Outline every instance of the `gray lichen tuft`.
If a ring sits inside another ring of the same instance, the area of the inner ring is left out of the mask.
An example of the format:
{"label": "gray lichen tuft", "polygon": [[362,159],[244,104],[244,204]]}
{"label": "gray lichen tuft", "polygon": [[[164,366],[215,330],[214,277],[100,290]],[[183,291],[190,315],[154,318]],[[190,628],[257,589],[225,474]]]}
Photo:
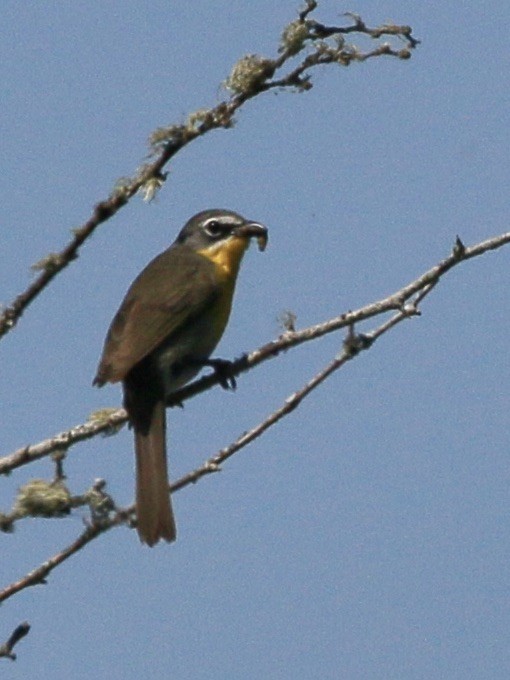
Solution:
{"label": "gray lichen tuft", "polygon": [[224,83],[225,87],[229,90],[237,94],[245,94],[256,90],[264,81],[273,76],[275,69],[275,64],[273,60],[252,54],[243,56],[234,66],[229,76]]}

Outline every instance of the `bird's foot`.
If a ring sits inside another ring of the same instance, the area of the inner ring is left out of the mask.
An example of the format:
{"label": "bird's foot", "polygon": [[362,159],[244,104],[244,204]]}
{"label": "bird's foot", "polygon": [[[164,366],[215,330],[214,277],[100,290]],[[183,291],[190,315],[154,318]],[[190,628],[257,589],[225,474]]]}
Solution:
{"label": "bird's foot", "polygon": [[227,390],[235,390],[237,385],[236,379],[233,373],[233,362],[228,360],[220,359],[209,359],[203,361],[203,366],[208,366],[212,368],[221,386]]}

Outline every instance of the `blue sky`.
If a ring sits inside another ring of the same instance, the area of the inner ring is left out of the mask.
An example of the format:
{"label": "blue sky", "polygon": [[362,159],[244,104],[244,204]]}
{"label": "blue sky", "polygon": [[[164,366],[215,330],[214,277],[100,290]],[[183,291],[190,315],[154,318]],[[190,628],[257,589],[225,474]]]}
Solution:
{"label": "blue sky", "polygon": [[[116,678],[355,678],[507,678],[510,672],[509,473],[508,250],[503,250],[457,267],[424,303],[421,316],[401,325],[334,377],[287,419],[226,464],[222,472],[174,495],[180,537],[175,545],[146,549],[127,528],[109,532],[52,574],[47,585],[26,590],[2,606],[0,640],[25,618],[33,627],[19,646],[17,663],[4,662],[10,677],[90,678],[91,673]],[[401,287],[448,254],[458,233],[467,245],[508,230],[509,131],[508,80],[508,3],[411,3],[393,0],[348,5],[325,0],[316,15],[327,24],[342,22],[341,12],[355,10],[371,25],[391,20],[411,25],[423,43],[408,62],[386,59],[316,71],[313,91],[304,94],[270,93],[246,105],[232,130],[214,132],[186,148],[171,164],[169,179],[156,202],[148,205],[136,198],[87,242],[78,258],[32,306],[1,345],[2,455],[82,422],[97,408],[120,405],[120,389],[90,387],[107,327],[130,281],[153,256],[166,247],[187,218],[205,207],[230,207],[269,226],[270,244],[264,255],[250,249],[241,273],[231,322],[217,353],[232,358],[278,336],[281,312],[292,309],[301,328],[378,299]],[[216,104],[232,64],[245,53],[275,54],[282,27],[295,17],[295,2],[162,2],[14,3],[2,3],[0,70],[3,93],[0,132],[4,171],[0,177],[0,298],[5,305],[30,282],[30,264],[61,247],[121,176],[131,175],[147,153],[146,138],[155,127],[182,121],[188,112]],[[335,335],[290,352],[241,378],[236,394],[215,389],[168,414],[170,463],[174,478],[188,472],[277,407],[337,353],[343,336]],[[103,476],[119,503],[131,503],[133,492],[132,437],[127,431],[72,448],[65,467],[75,494]],[[69,543],[83,529],[83,512],[62,521],[22,521],[13,535],[2,535],[1,583],[9,584]],[[51,477],[51,463],[44,461],[1,480],[1,510],[10,507],[17,488],[31,477]]]}

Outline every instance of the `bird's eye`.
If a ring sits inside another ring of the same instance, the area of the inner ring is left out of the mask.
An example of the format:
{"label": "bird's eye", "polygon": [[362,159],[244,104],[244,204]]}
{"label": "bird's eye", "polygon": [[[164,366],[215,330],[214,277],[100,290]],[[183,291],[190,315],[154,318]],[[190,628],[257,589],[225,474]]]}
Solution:
{"label": "bird's eye", "polygon": [[215,220],[210,220],[205,226],[205,231],[208,235],[212,237],[216,237],[220,236],[223,232],[223,225],[219,221]]}

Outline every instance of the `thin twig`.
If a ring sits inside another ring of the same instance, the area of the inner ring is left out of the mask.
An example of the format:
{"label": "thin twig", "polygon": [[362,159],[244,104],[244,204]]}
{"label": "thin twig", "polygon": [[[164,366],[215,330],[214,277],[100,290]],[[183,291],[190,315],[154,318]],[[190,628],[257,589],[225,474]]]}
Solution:
{"label": "thin twig", "polygon": [[[310,89],[311,85],[309,71],[314,67],[335,62],[345,66],[354,61],[364,61],[369,58],[386,55],[406,59],[410,57],[410,52],[419,42],[411,36],[412,30],[409,26],[384,25],[376,28],[370,28],[356,15],[348,15],[355,23],[346,27],[328,27],[307,17],[317,6],[317,2],[308,2],[307,8],[298,15],[300,24],[305,30],[299,44],[285,45],[276,59],[254,58],[242,58],[234,68],[243,72],[243,78],[236,78],[234,88],[232,75],[226,82],[230,81],[232,94],[213,108],[200,110],[189,115],[185,124],[168,126],[157,130],[151,135],[152,154],[156,156],[152,162],[146,164],[131,178],[124,179],[107,199],[101,201],[94,208],[91,216],[83,225],[73,231],[73,238],[60,252],[47,255],[33,268],[41,271],[35,280],[0,313],[0,339],[15,327],[25,310],[66,267],[78,257],[79,249],[101,224],[115,215],[140,189],[145,189],[147,197],[152,196],[166,179],[165,167],[172,158],[189,143],[215,129],[232,127],[235,115],[245,102],[271,89]],[[378,38],[386,35],[405,39],[408,47],[401,49],[394,49],[386,43],[371,51],[365,53],[349,45],[327,45],[323,39],[356,32]],[[306,56],[298,67],[285,76],[275,79],[274,74],[281,70],[287,62],[304,49],[316,50]],[[244,68],[249,61],[251,67]]]}
{"label": "thin twig", "polygon": [[[281,419],[297,408],[301,402],[329,376],[357,354],[353,352],[351,342],[345,344],[344,348],[340,355],[306,383],[304,387],[287,397],[282,406],[269,415],[266,419],[250,430],[244,433],[228,446],[222,449],[198,468],[182,477],[169,487],[169,492],[174,493],[196,482],[203,477],[219,470],[224,462],[257,438]],[[27,574],[0,591],[0,604],[27,587],[46,583],[48,576],[55,568],[74,555],[102,533],[122,524],[133,524],[135,505],[116,511],[111,517],[87,526],[80,536],[67,547]],[[402,320],[406,315],[402,311],[396,315]],[[362,349],[367,349],[371,343],[365,342]],[[381,332],[375,330],[374,335]]]}
{"label": "thin twig", "polygon": [[27,635],[30,630],[30,625],[25,621],[16,627],[6,642],[0,645],[0,658],[8,658],[14,661],[17,657],[13,650],[15,646],[21,639]]}
{"label": "thin twig", "polygon": [[[449,256],[403,287],[387,297],[326,321],[298,331],[288,331],[273,341],[233,361],[230,373],[235,377],[269,359],[274,358],[282,352],[325,335],[356,324],[381,314],[400,309],[414,296],[418,295],[414,304],[418,304],[431,292],[442,276],[463,261],[502,247],[510,242],[510,231],[469,247],[464,247],[459,250],[457,241]],[[126,423],[127,417],[125,409],[117,409],[99,419],[94,419],[36,444],[23,447],[0,459],[0,474],[6,474],[21,466],[59,451],[68,450],[72,445],[98,435],[113,431]],[[176,406],[219,383],[218,374],[212,373],[197,380],[175,393],[168,401],[168,406]]]}
{"label": "thin twig", "polygon": [[222,449],[198,468],[184,476],[171,485],[171,493],[197,482],[202,477],[219,471],[223,463],[240,450],[259,437],[267,430],[300,406],[303,400],[307,397],[335,372],[341,368],[349,361],[359,355],[362,350],[368,350],[378,338],[405,319],[416,313],[408,310],[402,310],[393,315],[391,319],[367,334],[355,335],[353,327],[351,326],[342,351],[335,358],[308,381],[304,386],[287,397],[281,406],[250,430],[244,433],[228,446]]}
{"label": "thin twig", "polygon": [[73,445],[79,442],[87,440],[99,434],[106,434],[117,430],[127,422],[127,415],[124,409],[114,409],[105,417],[90,420],[35,444],[22,447],[0,459],[0,475],[9,473],[17,468],[53,454],[60,452],[64,453]]}
{"label": "thin twig", "polygon": [[26,290],[19,294],[9,306],[5,308],[0,315],[0,338],[13,328],[25,310],[59,273],[78,257],[79,248],[94,232],[100,224],[112,217],[127,201],[128,196],[117,194],[97,204],[94,209],[91,217],[79,228],[73,230],[73,239],[58,253],[53,253],[49,255],[39,264],[33,268],[42,270],[36,279],[28,286]]}
{"label": "thin twig", "polygon": [[47,560],[39,566],[18,580],[5,587],[0,593],[0,604],[25,588],[36,585],[46,584],[46,579],[51,572],[58,566],[75,554],[93,540],[106,531],[121,523],[121,515],[116,515],[116,518],[104,523],[99,523],[88,525],[82,533],[68,546]]}
{"label": "thin twig", "polygon": [[[296,409],[309,394],[319,387],[327,378],[363,351],[372,347],[376,340],[406,319],[419,314],[418,304],[435,286],[443,275],[462,261],[479,256],[484,253],[501,247],[510,241],[510,232],[477,244],[469,248],[459,247],[459,238],[451,256],[447,258],[393,295],[381,302],[388,306],[382,311],[395,310],[390,318],[370,332],[357,335],[354,331],[354,321],[345,322],[346,315],[339,317],[338,322],[348,326],[348,333],[341,352],[299,390],[290,395],[279,408],[272,412],[268,417],[207,460],[203,465],[182,477],[170,486],[170,492],[174,493],[221,469],[221,465],[232,456],[260,436],[273,425]],[[84,547],[101,534],[116,526],[132,522],[135,509],[133,505],[88,526],[82,534],[71,544],[31,572],[0,591],[0,602],[4,601],[24,588],[44,582],[50,572]],[[371,316],[380,313],[374,311]]]}

